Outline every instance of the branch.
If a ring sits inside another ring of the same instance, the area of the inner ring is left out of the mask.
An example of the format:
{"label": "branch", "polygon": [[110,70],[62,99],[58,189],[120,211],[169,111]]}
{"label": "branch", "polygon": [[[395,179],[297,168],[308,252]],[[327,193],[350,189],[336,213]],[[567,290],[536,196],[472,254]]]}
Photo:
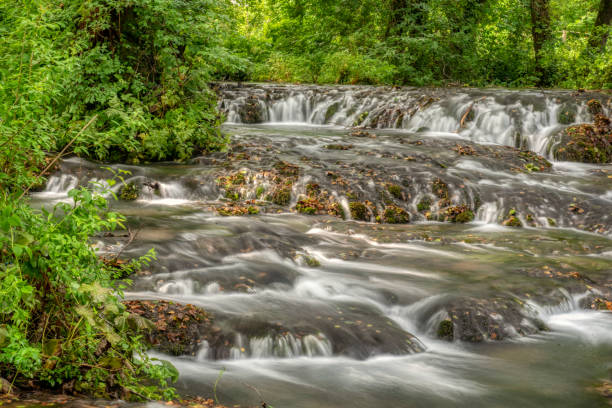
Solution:
{"label": "branch", "polygon": [[[72,139],[62,150],[45,168],[36,178],[37,179],[46,173],[57,161],[66,151],[83,132],[97,119],[98,115],[94,115],[89,121]],[[18,199],[19,200],[34,186],[34,180],[21,194]]]}

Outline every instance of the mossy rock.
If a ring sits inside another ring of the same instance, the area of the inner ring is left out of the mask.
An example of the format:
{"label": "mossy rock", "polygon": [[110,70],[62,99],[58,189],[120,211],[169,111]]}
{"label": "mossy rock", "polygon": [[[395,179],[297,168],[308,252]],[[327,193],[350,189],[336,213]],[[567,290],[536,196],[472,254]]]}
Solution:
{"label": "mossy rock", "polygon": [[515,209],[511,209],[508,213],[507,218],[503,221],[502,225],[510,227],[515,227],[519,228],[523,226],[522,223],[518,217]]}
{"label": "mossy rock", "polygon": [[468,223],[474,220],[474,214],[471,210],[467,210],[462,212],[455,216],[455,217],[452,222],[461,223]]}
{"label": "mossy rock", "polygon": [[595,99],[592,99],[587,102],[587,109],[590,114],[594,116],[601,114],[603,114],[603,107],[600,101],[599,101]]}
{"label": "mossy rock", "polygon": [[254,96],[249,96],[246,100],[244,105],[241,106],[238,112],[240,116],[243,123],[250,124],[263,123],[263,116],[261,107],[258,99]]}
{"label": "mossy rock", "polygon": [[430,210],[432,203],[430,198],[428,197],[423,197],[419,202],[417,205],[417,209],[419,212],[428,211]]}
{"label": "mossy rock", "polygon": [[328,123],[333,116],[337,113],[340,107],[340,103],[336,102],[329,106],[326,112],[325,117],[324,123]]}
{"label": "mossy rock", "polygon": [[452,321],[447,319],[440,322],[438,326],[437,333],[437,337],[442,340],[451,341],[455,340],[454,339],[454,326]]}
{"label": "mossy rock", "polygon": [[127,201],[133,201],[137,199],[139,197],[140,191],[139,187],[135,185],[136,184],[130,182],[124,185],[121,190],[119,198],[122,200]]}
{"label": "mossy rock", "polygon": [[227,207],[223,207],[217,208],[217,212],[222,216],[236,216],[257,215],[260,211],[258,207],[252,206],[231,206]]}
{"label": "mossy rock", "polygon": [[356,119],[353,124],[353,126],[360,126],[365,120],[368,117],[369,113],[369,112],[365,111],[367,112],[362,112]]}
{"label": "mossy rock", "polygon": [[410,214],[405,210],[399,207],[395,206],[389,206],[385,208],[383,215],[383,222],[390,224],[405,224],[410,222]]}
{"label": "mossy rock", "polygon": [[459,206],[453,206],[448,208],[444,210],[443,215],[444,220],[453,222],[458,223],[464,223],[471,222],[474,218],[474,213],[465,205],[461,205]]}
{"label": "mossy rock", "polygon": [[402,187],[396,184],[388,184],[387,187],[387,191],[394,197],[399,200],[403,199]]}
{"label": "mossy rock", "polygon": [[587,163],[603,164],[612,162],[612,134],[609,128],[609,120],[606,124],[607,118],[599,116],[599,126],[587,124],[578,125],[569,127],[558,134],[555,139],[559,141],[553,148],[553,155],[557,160]]}
{"label": "mossy rock", "polygon": [[329,208],[329,214],[332,215],[338,216],[343,219],[346,219],[346,214],[344,208],[338,203],[333,203]]}
{"label": "mossy rock", "polygon": [[293,164],[287,162],[281,161],[279,161],[274,164],[274,168],[282,175],[286,177],[295,177],[299,176],[300,168],[297,166]]}
{"label": "mossy rock", "polygon": [[335,144],[329,144],[325,146],[326,149],[331,150],[349,150],[353,148],[354,147],[353,145]]}
{"label": "mossy rock", "polygon": [[441,200],[447,201],[448,200],[450,196],[449,195],[448,185],[443,181],[439,178],[436,178],[432,183],[432,192]]}
{"label": "mossy rock", "polygon": [[313,197],[319,195],[321,191],[319,184],[314,183],[310,183],[306,185],[306,192],[308,196]]}
{"label": "mossy rock", "polygon": [[291,200],[291,188],[287,186],[281,186],[273,191],[269,196],[269,200],[276,204],[280,206],[285,206],[289,204]]}
{"label": "mossy rock", "polygon": [[349,203],[349,208],[351,213],[351,217],[356,220],[367,221],[369,220],[368,210],[366,205],[364,203],[360,202],[353,202]]}
{"label": "mossy rock", "polygon": [[576,105],[572,103],[564,103],[559,109],[557,119],[560,124],[568,125],[574,123],[576,119],[577,111]]}
{"label": "mossy rock", "polygon": [[241,193],[236,189],[232,188],[228,188],[225,193],[225,197],[230,200],[233,201],[239,201],[241,197]]}

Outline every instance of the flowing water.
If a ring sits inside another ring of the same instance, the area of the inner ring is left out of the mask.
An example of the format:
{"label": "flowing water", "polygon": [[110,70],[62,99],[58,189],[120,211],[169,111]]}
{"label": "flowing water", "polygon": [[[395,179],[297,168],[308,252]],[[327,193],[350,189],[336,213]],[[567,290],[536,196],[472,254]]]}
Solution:
{"label": "flowing water", "polygon": [[[212,395],[214,383],[219,400],[226,405],[257,405],[263,399],[273,407],[585,407],[606,406],[606,402],[594,389],[612,370],[612,313],[606,310],[612,291],[612,166],[553,162],[551,167],[533,170],[535,157],[513,148],[520,132],[521,145],[544,155],[554,130],[562,127],[557,117],[560,109],[575,111],[571,122],[588,121],[584,97],[562,93],[397,89],[358,87],[223,86],[220,105],[229,115],[224,130],[233,138],[230,151],[201,157],[189,163],[139,166],[113,165],[132,172],[128,180],[141,188],[138,200],[112,204],[126,215],[137,238],[127,247],[125,237],[99,237],[101,251],[123,251],[123,257],[139,256],[154,246],[159,260],[148,272],[135,277],[128,298],[169,300],[199,306],[212,313],[225,342],[201,342],[195,353],[169,358],[182,374],[177,387],[186,393]],[[108,177],[98,164],[69,158],[32,201],[45,207],[65,198],[69,189]],[[475,220],[464,224],[447,222],[433,216],[451,204],[472,209]],[[411,217],[409,225],[377,222],[388,207],[403,208]],[[294,211],[314,189],[321,206],[311,215]],[[258,208],[259,215],[221,216],[219,211],[247,206]],[[258,106],[258,124],[243,123],[245,105]],[[357,122],[375,129],[366,134],[345,129]],[[269,198],[285,187],[291,194],[286,203]],[[365,202],[366,216],[355,217],[354,202]],[[503,225],[510,214],[520,220],[522,229]],[[462,117],[473,103],[474,117],[461,128]],[[426,199],[431,203],[426,210],[420,204]],[[390,183],[400,188],[390,195]]]}

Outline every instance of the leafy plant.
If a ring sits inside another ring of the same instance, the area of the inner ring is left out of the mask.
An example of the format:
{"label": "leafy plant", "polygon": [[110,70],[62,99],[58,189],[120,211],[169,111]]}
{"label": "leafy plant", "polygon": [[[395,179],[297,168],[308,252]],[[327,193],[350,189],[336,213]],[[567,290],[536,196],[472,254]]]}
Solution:
{"label": "leafy plant", "polygon": [[[51,210],[35,211],[5,192],[0,197],[0,376],[14,381],[16,385],[26,385],[29,380],[46,387],[57,387],[102,398],[152,399],[175,397],[175,393],[169,384],[177,379],[177,372],[169,363],[147,357],[139,332],[147,326],[147,321],[126,312],[121,300],[125,284],[113,281],[117,270],[103,263],[90,243],[90,238],[104,231],[110,231],[124,226],[125,218],[117,213],[108,211],[108,202],[102,195],[108,191],[81,188],[70,191],[71,203],[59,203]],[[154,251],[131,264],[135,267],[147,264],[154,259]]]}

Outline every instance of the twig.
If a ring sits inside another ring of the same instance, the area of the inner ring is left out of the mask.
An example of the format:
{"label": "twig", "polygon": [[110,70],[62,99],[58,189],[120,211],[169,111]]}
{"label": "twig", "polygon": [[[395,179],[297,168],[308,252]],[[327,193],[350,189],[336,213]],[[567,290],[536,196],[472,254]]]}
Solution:
{"label": "twig", "polygon": [[127,242],[116,255],[114,259],[114,262],[116,262],[120,256],[124,251],[133,241],[136,238],[140,231],[140,229],[138,230],[134,233],[133,234],[131,230],[128,226],[128,230],[129,238]]}
{"label": "twig", "polygon": [[263,396],[257,388],[249,384],[242,382],[243,385],[251,389],[257,393],[260,399],[261,405],[262,403],[262,408],[273,408],[272,406],[265,402],[265,400]]}
{"label": "twig", "polygon": [[[46,167],[36,178],[37,179],[46,173],[57,161],[79,136],[97,119],[98,115],[94,115],[89,121],[72,139],[62,150]],[[18,199],[19,200],[31,189],[34,184],[34,180],[21,194]]]}
{"label": "twig", "polygon": [[462,117],[460,123],[460,129],[464,128],[466,119],[472,110],[475,104],[485,99],[485,97],[482,97],[482,98],[473,102],[468,108]]}

